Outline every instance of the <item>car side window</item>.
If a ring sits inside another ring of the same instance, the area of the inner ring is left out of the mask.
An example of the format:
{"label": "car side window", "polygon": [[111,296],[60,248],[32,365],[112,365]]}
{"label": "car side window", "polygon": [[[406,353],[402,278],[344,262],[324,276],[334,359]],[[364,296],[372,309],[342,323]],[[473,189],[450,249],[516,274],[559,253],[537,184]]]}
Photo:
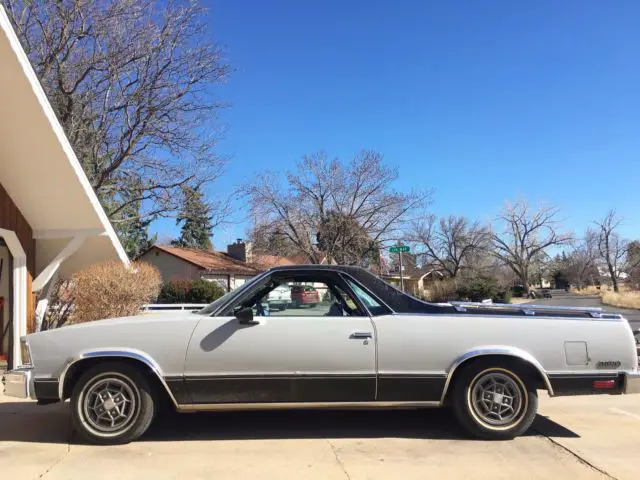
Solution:
{"label": "car side window", "polygon": [[346,279],[347,283],[354,293],[358,298],[365,306],[372,316],[376,316],[383,315],[390,313],[390,310],[379,302],[373,297],[365,291],[356,283],[349,279]]}
{"label": "car side window", "polygon": [[252,308],[255,316],[284,317],[337,317],[361,315],[357,303],[346,291],[336,284],[327,280],[319,281],[309,278],[299,278],[280,283],[253,303]]}

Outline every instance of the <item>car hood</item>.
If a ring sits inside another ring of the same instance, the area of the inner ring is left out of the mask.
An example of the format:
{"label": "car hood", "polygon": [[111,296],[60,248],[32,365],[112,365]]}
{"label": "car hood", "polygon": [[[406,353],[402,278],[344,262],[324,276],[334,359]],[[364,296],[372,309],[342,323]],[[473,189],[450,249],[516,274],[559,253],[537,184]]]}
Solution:
{"label": "car hood", "polygon": [[159,322],[163,322],[192,319],[198,319],[203,317],[189,311],[164,311],[162,312],[148,312],[132,316],[111,318],[81,323],[70,324],[59,328],[35,333],[28,335],[29,339],[38,336],[46,336],[60,332],[67,332],[80,330],[99,329],[110,327],[121,327],[125,325],[138,324],[151,324]]}

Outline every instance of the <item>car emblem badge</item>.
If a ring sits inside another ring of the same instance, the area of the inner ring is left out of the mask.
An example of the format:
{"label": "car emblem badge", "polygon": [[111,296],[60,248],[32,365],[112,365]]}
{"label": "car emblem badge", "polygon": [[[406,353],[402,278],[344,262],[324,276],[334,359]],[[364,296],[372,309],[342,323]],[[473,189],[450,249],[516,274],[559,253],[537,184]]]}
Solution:
{"label": "car emblem badge", "polygon": [[620,367],[621,365],[621,361],[598,361],[596,365],[596,368],[603,369],[615,369]]}

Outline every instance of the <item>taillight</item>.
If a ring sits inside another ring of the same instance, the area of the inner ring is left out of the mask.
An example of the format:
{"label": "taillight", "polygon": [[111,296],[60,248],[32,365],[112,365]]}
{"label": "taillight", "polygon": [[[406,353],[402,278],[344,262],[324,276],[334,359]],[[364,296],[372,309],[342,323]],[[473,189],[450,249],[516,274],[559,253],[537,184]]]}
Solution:
{"label": "taillight", "polygon": [[608,380],[597,380],[593,381],[593,385],[592,383],[594,389],[611,389],[615,388],[616,384],[616,382],[613,378]]}

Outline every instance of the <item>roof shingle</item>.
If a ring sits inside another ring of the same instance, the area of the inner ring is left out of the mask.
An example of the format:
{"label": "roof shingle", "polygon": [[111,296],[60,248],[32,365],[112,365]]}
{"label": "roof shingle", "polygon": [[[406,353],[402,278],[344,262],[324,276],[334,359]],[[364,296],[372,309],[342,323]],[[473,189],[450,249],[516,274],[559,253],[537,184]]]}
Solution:
{"label": "roof shingle", "polygon": [[233,258],[226,253],[222,252],[201,250],[197,249],[176,247],[165,245],[154,245],[152,249],[154,248],[179,258],[205,270],[214,273],[227,273],[249,275],[256,275],[262,271],[260,267],[251,265]]}

